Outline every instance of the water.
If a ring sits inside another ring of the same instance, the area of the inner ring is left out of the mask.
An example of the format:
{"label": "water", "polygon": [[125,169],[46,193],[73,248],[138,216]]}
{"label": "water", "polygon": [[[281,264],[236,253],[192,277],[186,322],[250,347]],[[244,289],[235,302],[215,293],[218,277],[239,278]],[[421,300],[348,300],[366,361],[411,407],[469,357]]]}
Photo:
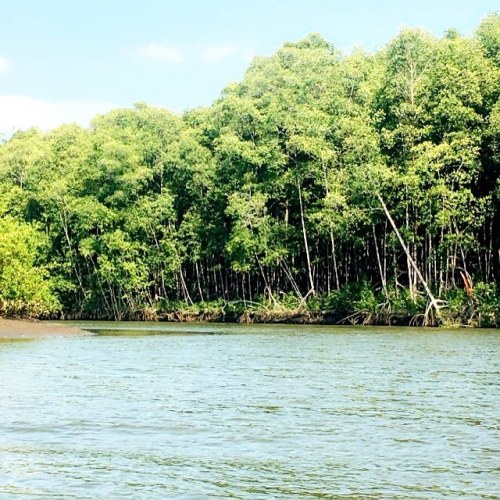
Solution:
{"label": "water", "polygon": [[500,334],[494,331],[343,328],[288,326],[93,324],[105,336],[0,342],[0,498],[228,498],[497,498],[500,491],[500,388]]}

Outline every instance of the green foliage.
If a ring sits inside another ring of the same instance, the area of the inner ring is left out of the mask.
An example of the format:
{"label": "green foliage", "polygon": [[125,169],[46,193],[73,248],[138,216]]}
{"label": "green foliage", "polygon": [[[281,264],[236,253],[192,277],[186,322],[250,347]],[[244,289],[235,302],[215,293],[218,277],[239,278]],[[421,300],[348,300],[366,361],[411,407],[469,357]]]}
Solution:
{"label": "green foliage", "polygon": [[[180,116],[141,103],[97,117],[89,130],[68,124],[45,134],[34,129],[17,133],[0,145],[0,294],[4,314],[54,315],[62,308],[66,316],[95,318],[284,320],[297,316],[301,320],[326,315],[330,320],[359,323],[422,323],[428,319],[429,292],[444,301],[440,322],[471,325],[498,325],[499,292],[494,283],[500,281],[500,116],[499,15],[493,13],[481,23],[472,39],[450,29],[441,40],[419,29],[403,29],[384,49],[372,55],[358,49],[345,56],[317,33],[283,47],[270,57],[256,57],[240,83],[229,85],[210,108],[192,110]],[[472,300],[464,289],[476,281]]]}
{"label": "green foliage", "polygon": [[452,325],[459,325],[475,327],[498,327],[500,323],[500,296],[498,288],[495,283],[488,283],[480,282],[474,285],[474,291],[472,297],[468,297],[464,290],[460,289],[450,289],[446,294],[448,305],[445,316],[447,324]]}
{"label": "green foliage", "polygon": [[487,56],[499,66],[500,66],[500,13],[493,13],[484,19],[480,24],[476,31],[476,34],[479,41]]}
{"label": "green foliage", "polygon": [[476,315],[475,325],[487,327],[500,327],[500,291],[496,283],[485,283],[481,282],[476,284],[474,292],[475,302],[477,310]]}
{"label": "green foliage", "polygon": [[54,293],[54,283],[51,279],[47,268],[36,264],[46,250],[46,242],[44,236],[29,224],[19,222],[8,216],[0,219],[0,314],[30,316],[36,317],[49,315],[56,312],[60,309],[60,305]]}

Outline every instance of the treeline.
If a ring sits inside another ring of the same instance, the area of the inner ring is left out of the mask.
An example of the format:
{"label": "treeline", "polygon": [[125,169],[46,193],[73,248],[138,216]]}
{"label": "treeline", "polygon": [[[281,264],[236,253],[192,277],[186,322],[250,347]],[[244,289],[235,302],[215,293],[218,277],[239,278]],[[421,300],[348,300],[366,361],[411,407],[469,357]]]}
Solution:
{"label": "treeline", "polygon": [[357,49],[347,57],[315,33],[296,43],[286,43],[274,56],[255,58],[241,83],[229,85],[211,107],[189,111],[180,116],[142,104],[96,117],[89,130],[68,124],[45,134],[33,129],[17,133],[0,145],[0,314],[44,317],[138,319],[194,316],[248,320],[289,318],[295,314],[319,320],[374,323],[451,323],[498,326],[499,319],[500,237],[500,15],[489,15],[469,39],[450,29],[440,40],[419,29],[405,29],[383,49],[373,55]]}

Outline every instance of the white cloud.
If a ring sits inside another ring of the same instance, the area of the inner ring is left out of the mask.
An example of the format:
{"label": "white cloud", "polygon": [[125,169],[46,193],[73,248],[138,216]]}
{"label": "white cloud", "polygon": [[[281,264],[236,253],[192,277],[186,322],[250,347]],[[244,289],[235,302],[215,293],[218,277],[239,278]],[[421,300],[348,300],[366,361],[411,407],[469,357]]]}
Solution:
{"label": "white cloud", "polygon": [[108,102],[80,101],[46,101],[18,95],[0,95],[0,133],[10,134],[20,129],[26,129],[34,126],[44,130],[49,130],[65,123],[77,123],[83,126],[88,126],[92,118],[97,114],[105,113],[118,106]]}
{"label": "white cloud", "polygon": [[10,61],[6,58],[4,56],[0,55],[0,74],[7,72],[10,68]]}
{"label": "white cloud", "polygon": [[202,50],[202,59],[206,62],[216,62],[220,61],[237,52],[238,52],[238,47],[231,45],[215,45],[213,46],[209,46]]}
{"label": "white cloud", "polygon": [[144,57],[151,60],[156,61],[162,61],[172,63],[180,63],[184,58],[182,52],[178,48],[161,44],[155,43],[150,43],[139,48],[139,53]]}

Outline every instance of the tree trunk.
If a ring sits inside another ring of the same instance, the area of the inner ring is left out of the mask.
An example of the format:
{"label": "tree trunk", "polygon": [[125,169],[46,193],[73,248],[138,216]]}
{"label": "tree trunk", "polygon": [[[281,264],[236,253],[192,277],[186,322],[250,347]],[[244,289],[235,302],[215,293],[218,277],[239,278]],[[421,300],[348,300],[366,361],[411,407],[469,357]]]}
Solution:
{"label": "tree trunk", "polygon": [[427,294],[429,298],[431,306],[433,307],[435,311],[437,316],[439,316],[441,307],[436,299],[433,295],[427,283],[412,257],[409,250],[402,237],[386,205],[381,195],[377,193],[376,196],[380,203],[384,211],[386,216],[394,230],[397,237],[409,261],[418,277],[422,283]]}
{"label": "tree trunk", "polygon": [[378,266],[379,271],[384,295],[388,301],[389,296],[388,295],[385,279],[382,266],[379,250],[377,241],[376,236],[375,226],[376,225],[372,224],[372,228],[374,243],[376,254]]}
{"label": "tree trunk", "polygon": [[310,256],[308,241],[305,223],[303,204],[300,184],[297,182],[301,220],[302,229],[305,247],[307,264],[308,268],[308,275],[309,279],[310,289],[308,293],[314,295],[315,291]]}

